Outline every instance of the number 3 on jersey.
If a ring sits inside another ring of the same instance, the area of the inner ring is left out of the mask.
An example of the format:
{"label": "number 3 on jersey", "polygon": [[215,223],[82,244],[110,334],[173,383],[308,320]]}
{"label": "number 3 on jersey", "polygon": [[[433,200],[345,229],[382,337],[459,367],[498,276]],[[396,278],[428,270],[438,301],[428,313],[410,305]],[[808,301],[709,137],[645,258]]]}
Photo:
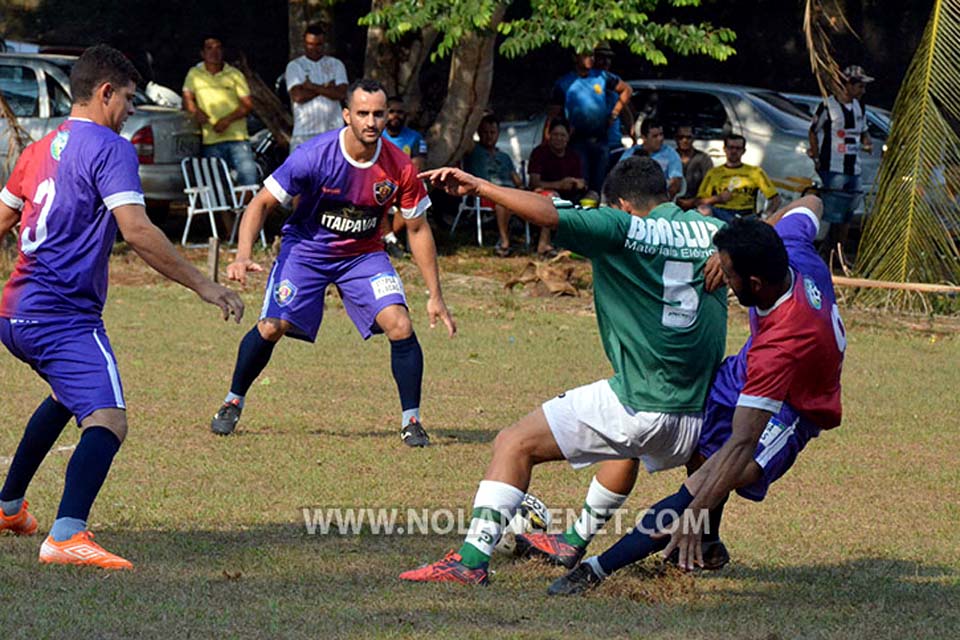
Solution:
{"label": "number 3 on jersey", "polygon": [[663,270],[664,302],[662,316],[662,324],[667,327],[678,328],[687,328],[693,325],[696,320],[699,306],[699,297],[695,288],[690,284],[694,278],[694,265],[690,262],[667,260],[664,264]]}
{"label": "number 3 on jersey", "polygon": [[48,178],[39,184],[34,195],[33,204],[41,209],[34,230],[34,238],[30,240],[30,228],[24,228],[21,235],[21,250],[24,255],[32,255],[47,238],[47,219],[56,194],[56,188],[52,178]]}

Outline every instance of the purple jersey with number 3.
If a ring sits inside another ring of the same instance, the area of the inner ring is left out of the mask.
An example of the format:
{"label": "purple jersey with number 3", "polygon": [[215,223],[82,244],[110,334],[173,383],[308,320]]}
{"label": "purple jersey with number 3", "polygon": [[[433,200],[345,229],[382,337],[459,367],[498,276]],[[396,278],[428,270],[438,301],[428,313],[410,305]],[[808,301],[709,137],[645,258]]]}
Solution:
{"label": "purple jersey with number 3", "polygon": [[345,258],[382,250],[381,222],[390,206],[397,206],[404,218],[411,219],[422,215],[430,205],[430,200],[408,156],[395,146],[378,140],[376,153],[370,161],[361,163],[349,157],[344,147],[344,135],[346,128],[319,135],[299,146],[279,168],[265,180],[264,187],[283,204],[290,204],[296,195],[300,198],[295,211],[283,227],[284,243],[298,243],[301,255],[308,258]]}
{"label": "purple jersey with number 3", "polygon": [[21,320],[40,320],[79,314],[100,316],[106,299],[109,255],[116,236],[117,224],[110,211],[118,206],[145,203],[138,173],[138,160],[132,144],[110,129],[87,120],[70,118],[45,137],[24,150],[7,184],[0,194],[3,203],[21,212],[20,249],[18,261],[3,291],[0,317]]}

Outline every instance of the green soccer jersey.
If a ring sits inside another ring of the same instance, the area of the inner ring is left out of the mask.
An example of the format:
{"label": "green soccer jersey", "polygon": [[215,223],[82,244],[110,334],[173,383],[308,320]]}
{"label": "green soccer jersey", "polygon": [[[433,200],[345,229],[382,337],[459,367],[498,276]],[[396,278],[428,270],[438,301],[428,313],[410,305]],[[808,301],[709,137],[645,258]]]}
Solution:
{"label": "green soccer jersey", "polygon": [[707,294],[704,289],[704,267],[709,256],[715,252],[711,237],[724,223],[692,211],[685,212],[671,202],[655,207],[647,217],[637,217],[615,208],[586,209],[560,208],[557,243],[592,260],[595,304],[601,340],[614,372],[609,384],[621,402],[632,410],[673,413],[701,411],[714,373],[724,356],[727,318],[726,288]]}

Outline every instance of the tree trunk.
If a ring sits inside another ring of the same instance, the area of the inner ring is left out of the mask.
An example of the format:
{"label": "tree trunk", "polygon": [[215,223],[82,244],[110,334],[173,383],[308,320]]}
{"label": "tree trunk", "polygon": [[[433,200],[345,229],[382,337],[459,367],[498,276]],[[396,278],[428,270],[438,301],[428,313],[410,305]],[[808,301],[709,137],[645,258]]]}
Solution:
{"label": "tree trunk", "polygon": [[288,147],[293,126],[292,115],[279,99],[274,92],[248,64],[245,56],[241,53],[239,59],[235,61],[235,65],[244,75],[248,83],[254,111],[281,146]]}
{"label": "tree trunk", "polygon": [[493,14],[489,28],[484,34],[473,33],[466,36],[452,55],[447,94],[437,120],[430,128],[426,136],[429,149],[427,165],[431,167],[448,166],[458,162],[470,144],[488,103],[492,85],[497,26],[503,19],[506,7],[501,3]]}

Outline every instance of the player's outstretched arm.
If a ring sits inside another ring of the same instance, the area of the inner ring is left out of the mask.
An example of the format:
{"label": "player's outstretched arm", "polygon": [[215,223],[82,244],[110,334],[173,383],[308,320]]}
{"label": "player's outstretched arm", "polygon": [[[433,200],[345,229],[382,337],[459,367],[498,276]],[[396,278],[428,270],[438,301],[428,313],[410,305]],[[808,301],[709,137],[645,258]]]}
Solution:
{"label": "player's outstretched arm", "polygon": [[498,186],[456,168],[447,167],[424,172],[417,176],[422,179],[427,179],[432,185],[443,189],[448,193],[455,196],[475,195],[485,198],[503,206],[522,219],[541,227],[556,228],[559,222],[559,217],[551,199],[537,194],[513,188]]}
{"label": "player's outstretched arm", "polygon": [[232,314],[238,324],[241,320],[245,305],[236,293],[208,279],[198,270],[181,257],[169,241],[158,228],[151,223],[142,205],[121,205],[112,211],[124,238],[144,261],[164,276],[189,288],[197,293],[203,300],[220,308],[226,321]]}
{"label": "player's outstretched arm", "polygon": [[15,226],[20,219],[20,211],[16,210],[0,201],[0,240]]}
{"label": "player's outstretched arm", "polygon": [[815,195],[807,195],[792,201],[769,216],[765,221],[771,225],[776,225],[785,214],[792,210],[799,208],[806,208],[813,212],[818,220],[822,218],[823,210],[823,205],[821,199]]}
{"label": "player's outstretched arm", "polygon": [[238,234],[237,254],[235,260],[227,266],[227,275],[230,280],[239,281],[242,285],[246,285],[246,275],[248,271],[259,272],[263,271],[263,267],[252,260],[253,247],[262,228],[267,215],[280,203],[266,188],[260,190],[247,206],[242,216]]}
{"label": "player's outstretched arm", "polygon": [[435,327],[438,320],[442,321],[446,327],[451,338],[456,334],[457,328],[454,318],[446,306],[442,295],[439,277],[439,271],[437,263],[435,242],[429,225],[423,215],[406,220],[406,226],[409,246],[420,271],[424,278],[429,294],[427,305],[428,316],[431,329]]}

